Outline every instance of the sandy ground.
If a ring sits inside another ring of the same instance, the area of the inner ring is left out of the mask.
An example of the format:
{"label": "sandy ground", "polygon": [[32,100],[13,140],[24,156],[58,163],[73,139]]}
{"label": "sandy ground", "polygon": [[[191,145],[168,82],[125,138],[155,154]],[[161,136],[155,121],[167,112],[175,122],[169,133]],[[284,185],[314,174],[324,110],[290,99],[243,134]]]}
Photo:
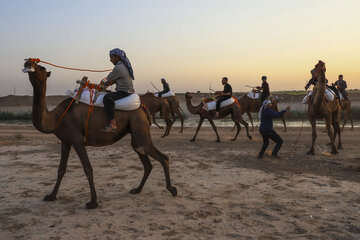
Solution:
{"label": "sandy ground", "polygon": [[58,198],[55,202],[45,202],[41,199],[51,191],[55,182],[60,154],[60,143],[55,136],[40,133],[31,126],[14,126],[0,126],[0,239],[263,239],[360,239],[360,129],[343,131],[343,141],[344,149],[336,156],[329,155],[328,138],[325,133],[318,133],[315,157],[305,155],[310,146],[311,133],[309,128],[303,129],[298,145],[292,146],[299,134],[300,128],[290,128],[286,134],[277,129],[285,142],[280,152],[280,160],[269,157],[260,160],[255,157],[261,145],[260,136],[257,131],[252,133],[254,140],[247,139],[243,128],[236,143],[228,140],[235,134],[227,128],[220,128],[219,132],[222,142],[218,144],[211,128],[202,128],[195,143],[189,142],[194,133],[195,128],[186,128],[183,134],[178,134],[178,128],[173,128],[170,136],[160,139],[163,131],[152,127],[153,144],[170,157],[170,170],[173,185],[177,187],[178,197],[173,197],[165,188],[164,175],[160,164],[152,159],[154,168],[142,192],[137,195],[129,195],[129,190],[138,185],[143,173],[142,163],[130,146],[128,136],[111,146],[99,148],[88,147],[88,151],[94,171],[95,186],[98,194],[99,209],[87,210],[84,204],[90,200],[89,186],[78,158],[71,150],[68,168],[59,191]]}

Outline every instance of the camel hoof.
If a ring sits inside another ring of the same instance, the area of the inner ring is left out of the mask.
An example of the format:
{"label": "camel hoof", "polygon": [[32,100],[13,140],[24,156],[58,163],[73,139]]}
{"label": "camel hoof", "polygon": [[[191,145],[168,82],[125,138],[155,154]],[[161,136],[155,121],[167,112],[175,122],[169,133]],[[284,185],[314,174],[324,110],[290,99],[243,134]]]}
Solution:
{"label": "camel hoof", "polygon": [[195,139],[191,139],[190,142],[195,142]]}
{"label": "camel hoof", "polygon": [[314,151],[310,150],[311,151],[307,152],[307,155],[311,155],[314,156],[314,154],[315,156]]}
{"label": "camel hoof", "polygon": [[237,139],[234,138],[232,139],[231,140],[231,141],[235,141]]}
{"label": "camel hoof", "polygon": [[159,129],[164,129],[164,127],[160,126],[159,125]]}
{"label": "camel hoof", "polygon": [[164,135],[159,138],[163,138],[167,135]]}
{"label": "camel hoof", "polygon": [[221,142],[220,139],[217,139],[216,142]]}
{"label": "camel hoof", "polygon": [[177,191],[176,187],[172,187],[168,188],[168,191],[173,195],[171,196],[175,196],[173,197],[177,196]]}
{"label": "camel hoof", "polygon": [[331,152],[331,154],[336,155],[334,154],[338,154],[338,151],[335,149],[334,148]]}
{"label": "camel hoof", "polygon": [[250,135],[248,136],[249,140],[252,140],[252,136]]}
{"label": "camel hoof", "polygon": [[140,193],[142,189],[138,188],[135,188],[129,191],[131,192],[129,193],[134,194],[139,194]]}
{"label": "camel hoof", "polygon": [[86,204],[87,209],[94,209],[98,207],[98,205],[97,201],[91,201],[87,203]]}
{"label": "camel hoof", "polygon": [[55,201],[56,200],[56,196],[49,194],[50,195],[46,195],[43,199],[45,201]]}
{"label": "camel hoof", "polygon": [[343,147],[342,146],[338,146],[338,150],[343,150]]}

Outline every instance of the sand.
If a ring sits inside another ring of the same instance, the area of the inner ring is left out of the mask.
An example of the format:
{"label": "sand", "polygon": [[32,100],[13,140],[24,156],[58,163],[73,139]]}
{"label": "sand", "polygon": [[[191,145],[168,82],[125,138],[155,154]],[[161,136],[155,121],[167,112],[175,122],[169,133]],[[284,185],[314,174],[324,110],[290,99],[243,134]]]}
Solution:
{"label": "sand", "polygon": [[[210,127],[201,128],[196,142],[188,142],[196,129],[188,126],[181,135],[177,128],[173,128],[170,136],[161,140],[162,130],[151,128],[154,143],[161,151],[170,157],[170,172],[173,185],[177,187],[178,197],[173,197],[165,188],[165,179],[161,165],[152,159],[154,167],[142,192],[137,195],[128,194],[130,190],[138,185],[143,173],[142,163],[130,146],[129,136],[110,146],[99,148],[87,147],[89,157],[92,164],[99,205],[97,209],[87,210],[84,204],[90,200],[89,186],[79,160],[73,149],[70,155],[68,167],[55,202],[45,202],[41,199],[51,191],[55,183],[60,153],[60,142],[55,136],[38,132],[31,126],[14,125],[8,126],[0,125],[0,239],[264,239],[360,239],[360,132],[358,127],[351,131],[347,128],[343,134],[344,149],[336,156],[329,155],[328,136],[319,131],[315,156],[307,156],[311,137],[310,128],[304,128],[298,145],[292,146],[299,134],[300,128],[289,128],[287,133],[283,133],[281,127],[277,128],[285,143],[280,152],[281,158],[276,159],[266,156],[263,160],[255,157],[261,146],[260,136],[257,131],[251,133],[255,139],[248,141],[243,128],[236,143],[228,140],[235,134],[227,127],[218,129],[222,143],[215,143],[216,136]],[[269,150],[273,147],[271,142]]]}

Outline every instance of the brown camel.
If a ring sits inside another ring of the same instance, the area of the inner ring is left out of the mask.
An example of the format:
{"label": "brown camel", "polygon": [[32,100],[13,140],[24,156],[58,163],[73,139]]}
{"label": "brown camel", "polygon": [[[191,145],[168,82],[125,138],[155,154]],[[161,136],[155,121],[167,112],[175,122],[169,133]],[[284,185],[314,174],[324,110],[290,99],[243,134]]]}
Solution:
{"label": "brown camel", "polygon": [[168,135],[169,135],[170,130],[174,122],[170,120],[170,107],[168,101],[165,100],[161,98],[156,97],[153,93],[148,92],[145,94],[140,96],[141,100],[141,102],[145,104],[149,111],[152,116],[153,122],[154,124],[160,128],[162,128],[156,122],[155,118],[155,114],[160,111],[160,115],[165,121],[166,125],[166,129],[163,136],[160,137],[164,137]]}
{"label": "brown camel", "polygon": [[[215,114],[215,110],[207,111],[203,110],[203,102],[196,106],[193,106],[191,102],[192,95],[190,93],[186,93],[185,96],[186,101],[186,105],[190,113],[194,114],[198,114],[200,117],[199,123],[194,136],[190,141],[194,142],[202,124],[204,119],[207,119],[210,123],[216,134],[217,138],[216,142],[220,142],[220,138],[217,131],[216,127],[214,123],[213,118]],[[252,136],[249,135],[248,124],[242,119],[241,114],[241,108],[239,104],[235,102],[230,105],[222,108],[221,108],[219,113],[219,117],[222,118],[226,117],[227,115],[231,114],[232,119],[235,123],[237,130],[235,137],[230,140],[235,141],[240,131],[241,127],[239,123],[239,122],[243,124],[244,125],[246,129],[247,136],[251,141],[252,137]]]}
{"label": "brown camel", "polygon": [[[261,107],[262,103],[260,99],[251,99],[245,95],[241,97],[241,96],[238,97],[238,101],[241,107],[241,114],[243,114],[246,112],[249,119],[250,119],[251,125],[252,126],[251,131],[254,131],[253,119],[251,113],[258,113]],[[271,99],[272,105],[272,109],[277,112],[279,112],[277,105],[277,100],[275,99]],[[288,131],[287,130],[286,124],[284,116],[281,117],[284,125],[284,132]],[[232,130],[233,132],[235,129],[235,125]]]}
{"label": "brown camel", "polygon": [[[326,82],[325,71],[326,71],[325,62],[320,61],[315,65],[316,76],[318,80],[318,85],[313,91],[313,93],[309,100],[308,107],[308,114],[310,123],[312,127],[312,142],[311,147],[308,154],[314,155],[314,146],[317,135],[316,132],[316,119],[325,119],[326,127],[331,143],[330,144],[332,149],[331,153],[335,154],[339,152],[336,150],[335,143],[337,133],[339,137],[338,149],[342,149],[341,137],[340,120],[340,106],[338,101],[335,97],[334,100],[330,102],[326,100],[325,95]],[[332,125],[334,129],[334,133],[332,132],[331,125]]]}
{"label": "brown camel", "polygon": [[108,123],[104,108],[99,107],[95,107],[91,113],[88,125],[88,138],[85,142],[86,130],[86,123],[89,106],[82,103],[72,105],[67,112],[57,128],[56,126],[60,118],[72,99],[68,98],[51,111],[47,111],[45,98],[46,94],[46,82],[50,74],[45,68],[30,60],[25,62],[23,71],[28,72],[29,78],[34,90],[32,116],[33,124],[35,128],[44,133],[54,133],[61,141],[61,155],[56,184],[50,194],[44,197],[44,201],[55,201],[61,181],[65,173],[70,150],[73,146],[80,160],[89,183],[91,194],[91,201],[86,204],[88,209],[96,208],[98,206],[96,193],[93,178],[93,171],[86,150],[86,145],[91,146],[103,146],[112,144],[120,139],[130,132],[131,136],[131,145],[139,157],[144,167],[144,174],[140,184],[137,188],[132,189],[129,193],[136,194],[140,193],[152,169],[152,165],[148,157],[148,155],[159,161],[163,167],[166,180],[166,188],[173,196],[177,196],[177,189],[171,185],[169,170],[169,158],[155,147],[152,142],[149,125],[150,121],[150,116],[146,113],[142,107],[132,111],[115,111],[115,115],[117,126],[116,132],[112,133],[105,133],[101,131]]}
{"label": "brown camel", "polygon": [[351,130],[353,130],[354,129],[352,117],[351,112],[351,102],[348,98],[347,100],[343,99],[342,101],[341,99],[341,109],[343,110],[344,120],[343,125],[341,130],[343,131],[344,129],[344,127],[348,119],[350,120],[351,124]]}
{"label": "brown camel", "polygon": [[163,97],[163,99],[167,100],[170,106],[172,119],[173,123],[176,121],[176,116],[180,119],[181,123],[181,128],[179,132],[180,133],[184,132],[183,131],[183,128],[184,120],[182,115],[180,111],[180,110],[183,111],[180,106],[179,101],[176,96],[171,96],[169,97]]}

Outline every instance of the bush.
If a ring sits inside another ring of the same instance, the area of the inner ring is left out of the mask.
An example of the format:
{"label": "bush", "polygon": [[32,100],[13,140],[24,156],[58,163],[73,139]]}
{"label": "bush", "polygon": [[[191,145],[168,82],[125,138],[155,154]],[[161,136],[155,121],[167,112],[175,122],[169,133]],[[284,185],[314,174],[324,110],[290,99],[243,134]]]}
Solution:
{"label": "bush", "polygon": [[15,114],[10,112],[0,112],[0,120],[30,120],[32,119],[31,115],[32,114],[28,112],[28,113]]}

